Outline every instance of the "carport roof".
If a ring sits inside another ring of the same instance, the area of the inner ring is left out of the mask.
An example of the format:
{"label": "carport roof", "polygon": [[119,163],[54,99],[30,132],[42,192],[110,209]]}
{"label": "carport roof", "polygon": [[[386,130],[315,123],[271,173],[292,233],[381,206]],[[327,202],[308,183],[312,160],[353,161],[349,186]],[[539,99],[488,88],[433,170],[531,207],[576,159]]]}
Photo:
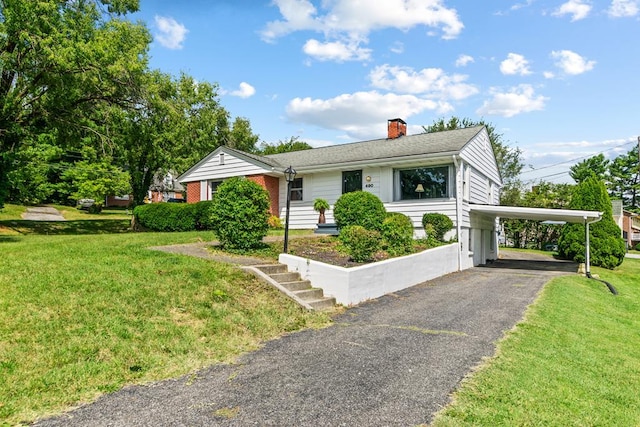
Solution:
{"label": "carport roof", "polygon": [[584,223],[585,221],[589,223],[599,221],[602,217],[603,212],[580,210],[537,208],[511,206],[483,205],[470,204],[470,211],[503,218],[512,218],[517,219],[563,221],[569,223]]}

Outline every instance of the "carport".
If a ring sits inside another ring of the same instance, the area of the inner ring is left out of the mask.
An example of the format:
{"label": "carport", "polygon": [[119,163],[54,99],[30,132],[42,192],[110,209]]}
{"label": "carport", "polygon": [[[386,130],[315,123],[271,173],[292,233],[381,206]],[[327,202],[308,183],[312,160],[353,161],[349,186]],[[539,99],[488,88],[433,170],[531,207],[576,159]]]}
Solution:
{"label": "carport", "polygon": [[482,205],[470,204],[470,212],[492,217],[495,219],[502,218],[544,221],[554,221],[570,223],[579,223],[585,225],[585,272],[589,277],[590,273],[590,255],[589,228],[590,224],[596,223],[602,219],[603,212],[580,210],[537,208],[510,206],[488,205]]}

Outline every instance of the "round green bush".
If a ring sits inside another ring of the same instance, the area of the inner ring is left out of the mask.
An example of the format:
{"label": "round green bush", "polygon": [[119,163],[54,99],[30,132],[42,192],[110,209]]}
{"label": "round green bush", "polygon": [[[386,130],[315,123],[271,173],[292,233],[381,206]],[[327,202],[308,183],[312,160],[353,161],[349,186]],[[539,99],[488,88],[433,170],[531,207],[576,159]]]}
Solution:
{"label": "round green bush", "polygon": [[380,249],[381,243],[381,236],[379,232],[375,230],[369,230],[359,225],[346,226],[340,230],[339,239],[342,245],[353,261],[358,262],[366,262],[371,260],[376,252]]}
{"label": "round green bush", "polygon": [[195,210],[195,206],[191,204],[163,203],[154,203],[150,204],[140,205],[135,208],[133,212],[136,224],[146,229],[154,231],[192,231],[196,229]]}
{"label": "round green bush", "polygon": [[267,191],[257,183],[246,179],[237,177],[225,180],[218,186],[211,210],[211,223],[212,229],[223,246],[229,249],[247,250],[258,247],[268,231],[269,209],[269,197]]}
{"label": "round green bush", "polygon": [[407,254],[413,251],[413,225],[411,219],[407,216],[401,213],[388,213],[382,225],[381,233],[386,245],[386,249],[389,254],[394,256]]}
{"label": "round green bush", "polygon": [[380,231],[384,220],[386,216],[386,211],[382,202],[378,197],[371,193],[363,191],[356,191],[343,194],[335,203],[333,211],[335,221],[338,229],[356,225],[362,226],[366,229]]}
{"label": "round green bush", "polygon": [[[441,213],[425,213],[422,219],[422,223],[426,233],[427,233],[427,237],[433,237],[439,241],[444,242],[444,236],[448,231],[452,229],[454,225],[452,220],[446,215]],[[429,236],[429,230],[433,230],[434,236]]]}

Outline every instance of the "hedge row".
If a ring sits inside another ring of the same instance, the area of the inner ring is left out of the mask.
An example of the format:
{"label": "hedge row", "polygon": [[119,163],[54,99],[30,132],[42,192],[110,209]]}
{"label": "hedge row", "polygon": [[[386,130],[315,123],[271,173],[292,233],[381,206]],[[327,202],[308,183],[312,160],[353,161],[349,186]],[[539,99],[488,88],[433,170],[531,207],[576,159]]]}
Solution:
{"label": "hedge row", "polygon": [[160,203],[141,205],[136,207],[133,212],[136,224],[142,228],[154,231],[179,231],[212,230],[211,214],[212,201],[202,201],[194,204]]}

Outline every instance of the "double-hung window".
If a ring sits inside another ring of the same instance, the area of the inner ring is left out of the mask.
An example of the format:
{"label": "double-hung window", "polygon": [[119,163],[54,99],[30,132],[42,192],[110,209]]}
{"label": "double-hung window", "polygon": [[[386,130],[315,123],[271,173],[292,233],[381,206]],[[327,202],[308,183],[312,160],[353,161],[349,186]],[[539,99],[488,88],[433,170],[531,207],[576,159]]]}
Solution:
{"label": "double-hung window", "polygon": [[434,199],[449,197],[449,192],[450,172],[448,166],[437,166],[433,167],[424,167],[401,169],[394,170],[395,200]]}
{"label": "double-hung window", "polygon": [[303,201],[303,178],[296,178],[291,182],[290,191],[290,200],[293,201]]}

